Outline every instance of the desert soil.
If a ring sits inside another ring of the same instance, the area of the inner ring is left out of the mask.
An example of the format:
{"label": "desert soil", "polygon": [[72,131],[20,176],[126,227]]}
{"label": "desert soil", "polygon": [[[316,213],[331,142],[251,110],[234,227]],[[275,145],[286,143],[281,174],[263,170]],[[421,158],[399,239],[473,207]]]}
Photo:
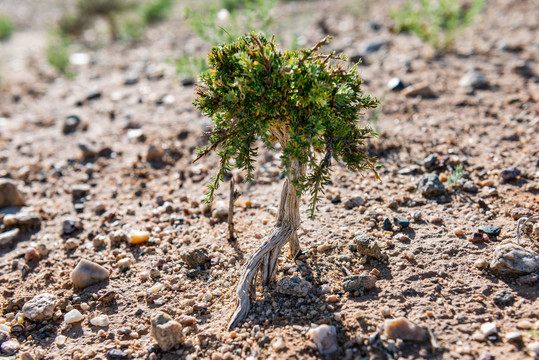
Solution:
{"label": "desert soil", "polygon": [[[306,296],[283,295],[276,284],[261,290],[247,320],[231,332],[225,326],[234,307],[233,290],[246,261],[273,226],[282,184],[279,154],[261,148],[255,184],[242,183],[242,173],[235,173],[241,195],[235,207],[236,242],[227,242],[227,221],[219,218],[228,205],[228,178],[221,188],[211,210],[201,202],[205,186],[218,165],[214,156],[193,164],[196,148],[207,141],[202,135],[211,123],[193,108],[194,85],[179,80],[170,61],[185,53],[201,54],[209,48],[182,21],[182,6],[178,5],[169,20],[149,29],[138,44],[109,43],[92,50],[82,47],[78,50],[91,56],[89,64],[73,66],[77,74],[72,80],[58,75],[47,63],[44,54],[48,26],[62,13],[60,1],[1,1],[0,12],[13,17],[18,27],[11,39],[2,43],[0,109],[0,177],[12,179],[24,195],[25,207],[0,209],[0,233],[14,228],[3,220],[11,214],[38,213],[33,224],[21,227],[18,237],[0,248],[1,324],[21,349],[1,356],[49,359],[219,359],[224,358],[285,359],[387,359],[531,359],[539,338],[539,284],[537,272],[512,276],[488,269],[501,242],[516,242],[517,217],[539,214],[539,4],[535,1],[491,0],[473,24],[458,36],[453,50],[439,54],[410,34],[395,35],[390,32],[389,8],[400,3],[392,1],[362,6],[352,1],[283,2],[274,10],[277,20],[284,19],[284,34],[299,33],[308,47],[329,32],[335,36],[329,47],[364,60],[360,68],[365,90],[382,100],[381,111],[364,114],[381,133],[366,146],[382,165],[380,183],[370,174],[357,174],[336,163],[316,220],[307,219],[307,197],[302,199],[301,256],[293,261],[284,247],[276,279],[298,276],[312,285]],[[168,351],[161,351],[150,333],[150,319],[161,311],[185,323],[183,343]],[[376,336],[385,320],[401,317],[432,331],[431,341],[390,340]],[[98,263],[110,271],[108,279],[82,289],[74,287],[69,275],[82,258]],[[46,291],[59,299],[51,319],[33,322],[21,316],[24,303]],[[336,327],[337,351],[324,357],[306,332],[320,324]],[[379,260],[359,255],[351,245],[359,233],[373,236],[383,254]],[[343,281],[352,275],[376,275],[375,288],[359,292],[344,291]],[[415,185],[428,173],[436,173],[446,191],[428,198]],[[409,89],[390,91],[387,81],[398,76],[405,86],[428,86],[433,96],[410,96]],[[110,240],[110,234],[150,231],[150,238],[140,244]],[[475,68],[485,79],[476,90],[461,85],[461,78]],[[519,245],[537,255],[539,238],[524,230]],[[67,116],[77,116],[82,122],[68,135],[62,132]],[[208,256],[198,264],[187,264],[185,255],[196,249]],[[474,235],[485,224],[501,228],[500,236]],[[75,308],[83,314],[83,320],[67,325],[63,316]],[[104,313],[110,320],[108,327],[94,326],[88,321]],[[402,230],[393,223],[395,216],[412,221]],[[450,180],[460,163],[463,172],[454,185]],[[485,323],[495,323],[495,331],[480,332]],[[387,231],[382,227],[386,217],[393,222]]]}

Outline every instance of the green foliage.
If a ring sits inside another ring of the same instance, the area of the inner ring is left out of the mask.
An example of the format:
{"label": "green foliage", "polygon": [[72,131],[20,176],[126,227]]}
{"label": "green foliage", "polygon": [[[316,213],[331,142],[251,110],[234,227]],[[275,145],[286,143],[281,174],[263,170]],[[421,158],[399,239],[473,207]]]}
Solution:
{"label": "green foliage", "polygon": [[69,63],[69,54],[70,43],[69,39],[56,33],[52,32],[49,36],[46,51],[47,62],[52,66],[59,72],[67,77],[71,77],[75,74],[68,69]]}
{"label": "green foliage", "polygon": [[[241,35],[255,30],[259,32],[266,33],[272,21],[270,14],[270,10],[275,6],[277,0],[222,0],[209,8],[205,7],[202,11],[191,8],[186,8],[186,17],[192,29],[204,40],[210,43],[212,46],[218,44],[235,39]],[[219,21],[218,16],[218,12],[225,8],[229,13],[227,18]]]}
{"label": "green foliage", "polygon": [[85,30],[91,28],[96,18],[102,18],[108,22],[111,38],[115,40],[120,39],[130,41],[138,41],[143,35],[148,25],[165,20],[171,11],[174,4],[175,0],[159,0],[145,1],[123,0],[79,0],[76,4],[76,11],[73,13],[65,13],[58,22],[58,27],[63,37],[67,37],[76,38],[80,37]]}
{"label": "green foliage", "polygon": [[[203,9],[198,9],[194,7],[185,9],[185,16],[190,26],[197,35],[211,46],[235,39],[241,35],[253,31],[267,33],[272,20],[270,15],[270,11],[275,5],[278,0],[222,0],[211,4],[214,4],[208,8],[205,3]],[[184,55],[178,59],[176,64],[177,74],[184,77],[195,78],[203,71],[207,70],[207,65],[205,59],[194,56]],[[228,12],[228,17],[222,20],[218,20],[218,12],[224,9]]]}
{"label": "green foliage", "polygon": [[462,178],[463,177],[462,173],[463,167],[461,164],[458,164],[454,169],[451,174],[448,178],[448,184],[452,186],[456,186]]}
{"label": "green foliage", "polygon": [[146,24],[151,24],[159,22],[166,20],[173,7],[175,0],[155,0],[145,3],[143,3],[140,9],[140,11],[142,18]]}
{"label": "green foliage", "polygon": [[456,0],[421,0],[417,6],[409,2],[403,7],[399,9],[393,9],[390,14],[395,24],[394,25],[393,31],[397,33],[408,31],[415,33],[420,39],[431,44],[435,49],[444,49],[453,45],[457,31],[469,26],[475,16],[481,11],[484,6],[484,0],[472,0],[472,3],[464,4]]}
{"label": "green foliage", "polygon": [[11,36],[15,29],[15,27],[11,19],[6,16],[0,15],[0,40],[5,40],[7,39]]}
{"label": "green foliage", "polygon": [[[273,38],[269,40],[262,35],[251,33],[230,43],[214,47],[208,57],[209,71],[201,75],[201,84],[196,91],[198,96],[193,103],[202,113],[212,119],[214,126],[211,132],[209,145],[199,151],[197,160],[216,149],[220,160],[220,169],[210,185],[206,200],[211,201],[223,177],[233,166],[247,172],[246,179],[253,181],[254,164],[257,153],[255,142],[259,138],[270,148],[278,139],[277,133],[284,132],[289,138],[280,143],[282,150],[282,170],[296,187],[298,197],[306,191],[311,195],[310,214],[313,218],[324,188],[330,181],[330,168],[332,159],[343,162],[352,170],[372,169],[375,173],[376,159],[368,157],[362,146],[366,139],[375,135],[371,128],[359,126],[358,118],[362,110],[378,106],[377,100],[361,90],[362,81],[358,75],[357,66],[344,66],[339,60],[345,59],[332,53],[324,55],[317,52],[318,48],[325,44],[328,38],[321,41],[309,50],[279,52]],[[296,170],[304,164],[309,168],[305,175]]]}
{"label": "green foliage", "polygon": [[193,75],[197,75],[204,71],[208,70],[208,66],[205,58],[200,58],[195,56],[183,55],[179,59],[175,61],[176,68],[176,72],[180,77],[185,78],[193,78]]}

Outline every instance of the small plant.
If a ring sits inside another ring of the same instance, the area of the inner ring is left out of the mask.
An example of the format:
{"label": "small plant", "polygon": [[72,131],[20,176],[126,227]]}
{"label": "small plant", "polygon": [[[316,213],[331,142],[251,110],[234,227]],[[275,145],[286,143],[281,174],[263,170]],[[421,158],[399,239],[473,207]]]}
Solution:
{"label": "small plant", "polygon": [[418,5],[408,2],[403,8],[391,10],[390,14],[394,22],[393,31],[397,33],[408,31],[412,32],[417,35],[420,39],[430,44],[437,49],[444,49],[452,46],[458,31],[470,25],[474,17],[481,11],[484,6],[484,0],[474,0],[470,3],[465,4],[456,0],[421,0]]}
{"label": "small plant", "polygon": [[187,79],[194,79],[199,74],[208,69],[208,66],[205,58],[187,55],[183,55],[175,61],[176,69],[176,73],[180,78]]}
{"label": "small plant", "polygon": [[278,143],[281,149],[281,169],[286,177],[282,190],[277,222],[271,234],[250,258],[236,288],[237,307],[229,323],[230,328],[235,327],[247,314],[256,291],[255,276],[260,271],[263,286],[271,281],[276,273],[278,256],[285,243],[289,243],[291,257],[296,256],[300,248],[297,233],[300,223],[299,203],[301,194],[308,192],[310,196],[309,215],[314,217],[325,186],[329,183],[332,160],[341,161],[352,170],[371,169],[376,176],[376,159],[369,158],[363,148],[365,140],[375,135],[371,128],[360,126],[358,119],[363,110],[377,106],[377,100],[361,90],[362,81],[358,75],[357,66],[345,66],[338,60],[346,60],[334,53],[319,54],[317,50],[328,41],[327,37],[308,50],[279,52],[273,37],[269,40],[262,35],[252,33],[239,37],[236,41],[213,48],[208,56],[209,71],[201,75],[201,84],[196,89],[197,97],[193,103],[203,114],[210,117],[214,124],[207,147],[199,150],[197,160],[216,150],[220,161],[219,170],[208,186],[207,201],[211,202],[220,183],[233,167],[246,171],[246,181],[252,181],[257,153],[256,141],[260,139],[271,149]]}
{"label": "small plant", "polygon": [[462,164],[458,164],[454,169],[451,174],[448,178],[448,184],[452,186],[456,186],[460,183],[459,182],[463,177],[463,176],[462,172],[463,168]]}
{"label": "small plant", "polygon": [[69,54],[70,43],[69,39],[54,32],[50,32],[46,52],[47,62],[52,66],[59,72],[67,77],[71,77],[75,74],[68,69],[69,63]]}
{"label": "small plant", "polygon": [[9,38],[13,33],[15,29],[15,27],[13,23],[10,18],[6,17],[7,16],[0,15],[0,40],[5,40]]}
{"label": "small plant", "polygon": [[69,37],[76,38],[80,37],[85,30],[91,27],[97,18],[103,18],[107,23],[110,36],[113,40],[121,40],[136,41],[141,38],[148,25],[165,20],[169,14],[174,4],[174,0],[161,0],[145,1],[123,0],[78,0],[75,13],[67,13],[62,16],[58,22],[58,27],[61,33],[65,37]]}
{"label": "small plant", "polygon": [[167,19],[173,7],[175,0],[156,0],[148,2],[142,4],[140,8],[141,17],[146,24],[152,24],[156,23],[161,22]]}

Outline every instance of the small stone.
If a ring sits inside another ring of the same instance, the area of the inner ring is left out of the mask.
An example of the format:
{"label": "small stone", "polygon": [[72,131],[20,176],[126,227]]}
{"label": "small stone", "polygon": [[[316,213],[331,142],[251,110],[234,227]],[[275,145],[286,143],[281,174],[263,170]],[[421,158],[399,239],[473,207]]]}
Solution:
{"label": "small stone", "polygon": [[320,245],[317,247],[317,250],[319,253],[323,253],[329,250],[330,248],[331,250],[331,245],[327,243]]}
{"label": "small stone", "polygon": [[189,268],[194,269],[207,263],[211,260],[206,250],[202,248],[197,248],[195,249],[186,251],[181,254],[181,259],[186,263]]}
{"label": "small stone", "polygon": [[387,86],[391,91],[395,91],[395,92],[403,90],[405,88],[404,84],[401,80],[401,79],[397,77],[393,77],[388,81]]}
{"label": "small stone", "polygon": [[74,239],[69,239],[65,241],[64,246],[64,247],[66,251],[70,251],[75,249],[78,248],[79,244],[78,240]]}
{"label": "small stone", "polygon": [[94,317],[90,320],[90,324],[94,326],[101,327],[105,327],[109,325],[110,321],[109,322],[109,317],[105,314]]}
{"label": "small stone", "polygon": [[96,157],[97,157],[98,152],[96,148],[90,144],[82,142],[81,142],[77,144],[78,148],[81,150],[82,154],[82,158],[86,160],[92,159]]}
{"label": "small stone", "polygon": [[72,133],[76,131],[79,126],[81,122],[81,121],[79,117],[75,115],[71,115],[66,118],[63,125],[62,132],[65,136]]}
{"label": "small stone", "polygon": [[32,248],[25,251],[27,252],[24,255],[24,260],[29,261],[34,261],[39,260],[40,257],[39,254],[36,249]]}
{"label": "small stone", "polygon": [[405,234],[401,233],[397,233],[393,238],[394,239],[401,242],[409,242],[410,240],[410,238]]}
{"label": "small stone", "polygon": [[335,326],[323,324],[315,328],[310,329],[307,333],[308,338],[314,342],[318,349],[321,355],[328,355],[333,353],[338,350],[337,336]]}
{"label": "small stone", "polygon": [[500,307],[504,307],[512,305],[514,302],[514,295],[510,292],[506,290],[502,290],[498,292],[493,296],[493,302]]}
{"label": "small stone", "polygon": [[214,209],[212,213],[212,217],[215,219],[222,219],[220,220],[227,219],[228,217],[229,208],[223,204],[218,204],[216,208]]}
{"label": "small stone", "polygon": [[494,334],[495,334],[498,332],[496,323],[492,322],[488,322],[481,325],[480,330],[483,335],[488,336]]}
{"label": "small stone", "polygon": [[524,330],[528,330],[533,329],[534,325],[530,321],[526,320],[521,320],[519,321],[518,321],[516,326],[518,330],[519,329]]}
{"label": "small stone", "polygon": [[457,236],[464,236],[465,234],[463,230],[459,228],[458,228],[454,230],[454,234]]}
{"label": "small stone", "polygon": [[135,72],[129,72],[125,77],[124,81],[124,85],[128,86],[137,84],[139,80],[138,78],[138,74]]}
{"label": "small stone", "polygon": [[146,160],[149,162],[158,162],[162,161],[162,156],[163,158],[164,153],[162,149],[154,145],[150,145],[147,152],[146,156]]}
{"label": "small stone", "polygon": [[62,226],[62,233],[65,235],[70,235],[74,233],[83,229],[83,225],[81,221],[77,219],[67,219],[63,221]]}
{"label": "small stone", "polygon": [[106,356],[107,360],[123,360],[128,358],[128,356],[125,352],[118,349],[112,349],[108,350],[105,356]]}
{"label": "small stone", "polygon": [[525,78],[530,78],[534,76],[534,72],[532,68],[527,61],[523,60],[522,60],[513,65],[512,69],[513,73]]}
{"label": "small stone", "polygon": [[293,296],[304,297],[308,295],[312,288],[312,284],[309,282],[296,276],[292,277],[285,277],[280,280],[277,285],[277,291],[282,294],[291,295]]}
{"label": "small stone", "polygon": [[197,317],[186,315],[180,315],[180,316],[177,320],[181,325],[185,325],[188,326],[196,324],[197,319],[195,318]]}
{"label": "small stone", "polygon": [[73,309],[64,315],[64,322],[68,324],[70,324],[82,321],[84,318],[80,311],[76,309]]}
{"label": "small stone", "polygon": [[[4,329],[0,329],[0,344],[1,344],[9,340],[10,338],[9,332],[12,331],[9,328],[5,330]],[[5,331],[8,330],[10,331]]]}
{"label": "small stone", "polygon": [[411,222],[407,219],[399,217],[394,217],[394,223],[398,226],[403,229],[408,227],[410,223]]}
{"label": "small stone", "polygon": [[273,341],[271,347],[272,345],[273,350],[278,351],[279,351],[285,348],[286,346],[286,345],[282,337],[278,337]]}
{"label": "small stone", "polygon": [[121,270],[125,270],[129,269],[130,265],[131,265],[132,261],[130,258],[126,257],[121,259],[117,262],[117,267]]}
{"label": "small stone", "polygon": [[483,226],[482,226],[478,229],[480,233],[481,232],[493,237],[499,236],[501,232],[501,228],[496,226],[490,225],[485,225]]}
{"label": "small stone", "polygon": [[164,288],[164,284],[159,282],[156,283],[147,290],[151,293],[156,293],[160,291]]}
{"label": "small stone", "polygon": [[428,340],[428,331],[424,328],[413,323],[403,317],[398,318],[385,320],[384,325],[383,333],[387,339],[399,339],[412,341],[421,342]]}
{"label": "small stone", "polygon": [[32,299],[26,302],[22,308],[22,311],[26,319],[33,321],[38,322],[51,319],[53,317],[54,311],[58,301],[58,299],[56,296],[49,293],[43,293],[33,297]]}
{"label": "small stone", "polygon": [[376,242],[375,237],[362,233],[363,232],[358,232],[351,243],[351,247],[360,254],[378,259],[382,259],[382,253],[380,248]]}
{"label": "small stone", "polygon": [[407,97],[420,97],[428,99],[435,98],[438,96],[430,87],[428,83],[426,82],[422,82],[417,84],[408,86],[403,90],[403,94]]}
{"label": "small stone", "polygon": [[472,69],[465,74],[460,80],[459,84],[466,89],[467,93],[473,93],[474,90],[479,89],[489,89],[489,84],[487,80],[485,75],[477,69]]}
{"label": "small stone", "polygon": [[505,338],[507,342],[512,343],[521,343],[522,341],[522,333],[517,331],[513,332],[510,332],[505,335]]}
{"label": "small stone", "polygon": [[160,348],[164,351],[168,351],[178,344],[182,342],[183,338],[182,331],[183,328],[181,324],[171,319],[167,314],[163,313],[158,314],[153,316],[151,320],[151,334],[156,340]]}
{"label": "small stone", "polygon": [[130,234],[129,239],[131,245],[135,245],[147,242],[149,240],[150,236],[150,232],[146,231],[133,230]]}
{"label": "small stone", "polygon": [[58,335],[55,340],[56,344],[61,346],[64,345],[67,339],[67,337],[63,335]]}
{"label": "small stone", "polygon": [[4,232],[0,234],[0,246],[4,246],[8,245],[14,241],[17,237],[20,232],[20,229],[16,228],[11,230]]}
{"label": "small stone", "polygon": [[380,277],[381,272],[378,269],[374,268],[368,273],[371,275],[373,275],[377,277]]}
{"label": "small stone", "polygon": [[425,198],[433,198],[444,194],[447,192],[444,186],[438,177],[435,173],[430,173],[432,174],[427,174],[422,177],[416,185],[416,187],[421,193]]}
{"label": "small stone", "polygon": [[5,226],[11,227],[15,227],[30,229],[39,229],[41,226],[41,217],[38,213],[30,212],[21,212],[16,214],[9,214],[4,217],[3,221]]}
{"label": "small stone", "polygon": [[496,246],[493,258],[491,265],[491,269],[496,273],[502,275],[516,276],[530,274],[539,270],[539,254],[512,243],[507,243]]}
{"label": "small stone", "polygon": [[34,356],[30,352],[26,351],[21,353],[20,356],[19,360],[35,360]]}
{"label": "small stone", "polygon": [[389,218],[387,217],[383,220],[382,227],[383,229],[387,231],[391,230],[392,226],[392,224]]}
{"label": "small stone", "polygon": [[14,340],[9,340],[3,343],[2,343],[0,348],[2,352],[2,353],[7,354],[15,353],[16,352],[20,349],[20,345],[18,341]]}
{"label": "small stone", "polygon": [[500,177],[504,180],[502,181],[508,182],[514,180],[519,176],[521,175],[521,172],[515,167],[511,167],[513,168],[509,168],[503,169],[500,173]]}
{"label": "small stone", "polygon": [[109,234],[109,238],[111,245],[119,245],[119,244],[127,242],[130,238],[127,233],[123,230],[119,229]]}
{"label": "small stone", "polygon": [[468,237],[468,241],[472,242],[473,243],[480,243],[484,242],[489,241],[489,239],[488,235],[480,233],[473,233],[472,236]]}
{"label": "small stone", "polygon": [[374,288],[378,277],[371,275],[351,275],[353,276],[348,276],[343,279],[343,286],[344,290],[353,294],[355,291],[361,292],[370,290]]}
{"label": "small stone", "polygon": [[469,180],[467,181],[465,181],[463,186],[463,190],[469,193],[477,193],[479,189],[480,188],[471,181]]}
{"label": "small stone", "polygon": [[82,259],[71,273],[71,279],[75,287],[80,288],[84,288],[94,284],[108,279],[109,275],[109,271],[100,265],[85,259]]}
{"label": "small stone", "polygon": [[339,299],[337,295],[333,294],[326,296],[326,301],[330,303],[333,303],[338,302]]}
{"label": "small stone", "polygon": [[488,269],[489,267],[489,262],[485,259],[479,259],[474,262],[474,266],[479,269]]}
{"label": "small stone", "polygon": [[510,215],[513,219],[517,220],[524,217],[528,218],[529,217],[533,214],[532,213],[529,209],[520,207],[518,207],[510,210]]}
{"label": "small stone", "polygon": [[358,195],[356,195],[346,199],[344,201],[344,207],[347,209],[353,209],[365,204],[365,199],[362,197]]}
{"label": "small stone", "polygon": [[71,190],[73,199],[74,198],[79,198],[87,196],[90,192],[90,186],[86,184],[76,184],[74,185],[73,185]]}
{"label": "small stone", "polygon": [[529,353],[532,357],[533,355],[537,360],[539,357],[539,342],[534,342],[527,345],[528,354]]}
{"label": "small stone", "polygon": [[16,182],[12,180],[8,179],[0,178],[0,208],[8,207],[10,206],[19,207],[24,205],[24,199],[22,194],[18,188]]}

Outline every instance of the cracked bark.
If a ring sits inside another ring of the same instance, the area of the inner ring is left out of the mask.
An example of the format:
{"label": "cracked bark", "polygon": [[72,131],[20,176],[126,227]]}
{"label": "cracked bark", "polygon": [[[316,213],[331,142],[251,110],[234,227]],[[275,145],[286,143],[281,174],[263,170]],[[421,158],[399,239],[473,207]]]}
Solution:
{"label": "cracked bark", "polygon": [[[229,329],[236,327],[247,315],[250,309],[251,303],[256,297],[256,276],[259,272],[261,285],[265,286],[275,279],[278,258],[283,246],[288,242],[290,250],[290,255],[293,259],[301,250],[297,233],[300,223],[299,202],[300,200],[296,194],[296,189],[287,176],[283,185],[277,221],[272,231],[266,238],[261,246],[251,255],[237,284],[235,293],[236,307],[228,324]],[[272,134],[278,140],[282,147],[285,147],[289,139],[286,129],[280,128],[271,128]],[[306,165],[292,164],[296,177],[305,174]]]}

